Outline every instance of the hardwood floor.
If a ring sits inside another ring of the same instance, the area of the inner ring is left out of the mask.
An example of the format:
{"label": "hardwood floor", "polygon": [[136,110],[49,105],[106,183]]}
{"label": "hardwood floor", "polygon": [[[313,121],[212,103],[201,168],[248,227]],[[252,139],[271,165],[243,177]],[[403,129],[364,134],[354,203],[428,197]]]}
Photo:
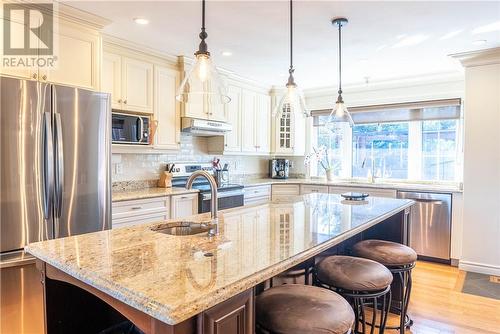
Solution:
{"label": "hardwood floor", "polygon": [[[413,289],[409,308],[409,312],[415,324],[406,333],[421,334],[445,334],[452,333],[461,334],[500,333],[500,300],[493,299],[462,293],[461,290],[465,274],[457,268],[445,265],[419,261],[413,272]],[[394,333],[397,331],[387,331],[387,333]]]}

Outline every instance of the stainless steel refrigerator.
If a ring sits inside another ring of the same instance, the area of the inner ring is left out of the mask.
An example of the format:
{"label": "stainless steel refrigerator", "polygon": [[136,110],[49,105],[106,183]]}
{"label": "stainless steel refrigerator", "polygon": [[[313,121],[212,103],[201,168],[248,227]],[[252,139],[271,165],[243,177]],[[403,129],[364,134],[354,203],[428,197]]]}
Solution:
{"label": "stainless steel refrigerator", "polygon": [[23,247],[32,242],[109,229],[111,220],[110,137],[110,99],[109,94],[39,82],[0,77],[0,88],[1,92],[0,109],[0,263],[1,302],[0,333],[37,333],[43,330],[43,312],[42,287],[32,258],[23,253]]}

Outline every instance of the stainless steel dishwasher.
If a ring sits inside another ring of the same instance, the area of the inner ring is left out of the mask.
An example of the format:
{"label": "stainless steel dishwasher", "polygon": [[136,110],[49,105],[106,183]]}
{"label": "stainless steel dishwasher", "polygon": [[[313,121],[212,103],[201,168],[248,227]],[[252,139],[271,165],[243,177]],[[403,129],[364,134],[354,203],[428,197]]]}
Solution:
{"label": "stainless steel dishwasher", "polygon": [[423,257],[449,261],[450,257],[451,231],[451,194],[398,191],[397,198],[411,199],[417,202],[411,209],[410,218],[410,246],[416,251],[419,256]]}

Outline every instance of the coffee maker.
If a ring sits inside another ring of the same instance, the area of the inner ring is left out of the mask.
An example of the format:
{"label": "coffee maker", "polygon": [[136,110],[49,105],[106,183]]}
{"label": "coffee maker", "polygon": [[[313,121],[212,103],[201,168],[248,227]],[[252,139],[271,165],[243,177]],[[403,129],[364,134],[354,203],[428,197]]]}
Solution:
{"label": "coffee maker", "polygon": [[285,179],[289,177],[289,173],[290,163],[288,159],[271,159],[269,162],[269,174],[271,178],[276,179]]}

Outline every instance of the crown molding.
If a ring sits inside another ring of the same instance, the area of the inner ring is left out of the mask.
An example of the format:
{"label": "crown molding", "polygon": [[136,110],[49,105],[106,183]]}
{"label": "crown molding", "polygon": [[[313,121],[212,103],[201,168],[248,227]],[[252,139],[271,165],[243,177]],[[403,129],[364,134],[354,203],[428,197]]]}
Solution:
{"label": "crown molding", "polygon": [[[366,91],[384,90],[396,87],[411,87],[427,85],[430,83],[434,84],[456,82],[463,82],[465,79],[464,74],[459,72],[446,72],[442,73],[430,74],[425,75],[408,77],[394,78],[366,83],[359,83],[347,84],[343,86],[344,93],[351,91],[361,92]],[[304,94],[308,97],[329,95],[336,96],[338,88],[337,86],[329,86],[325,87],[320,87],[305,89],[303,90]]]}
{"label": "crown molding", "polygon": [[125,48],[136,52],[146,54],[158,58],[164,59],[173,64],[177,64],[178,60],[178,57],[147,46],[142,44],[135,43],[124,39],[113,36],[108,34],[102,33],[104,47],[108,46],[112,47]]}
{"label": "crown molding", "polygon": [[460,61],[464,67],[471,67],[489,65],[496,64],[500,64],[500,46],[495,48],[485,49],[467,52],[452,54],[450,56]]}

